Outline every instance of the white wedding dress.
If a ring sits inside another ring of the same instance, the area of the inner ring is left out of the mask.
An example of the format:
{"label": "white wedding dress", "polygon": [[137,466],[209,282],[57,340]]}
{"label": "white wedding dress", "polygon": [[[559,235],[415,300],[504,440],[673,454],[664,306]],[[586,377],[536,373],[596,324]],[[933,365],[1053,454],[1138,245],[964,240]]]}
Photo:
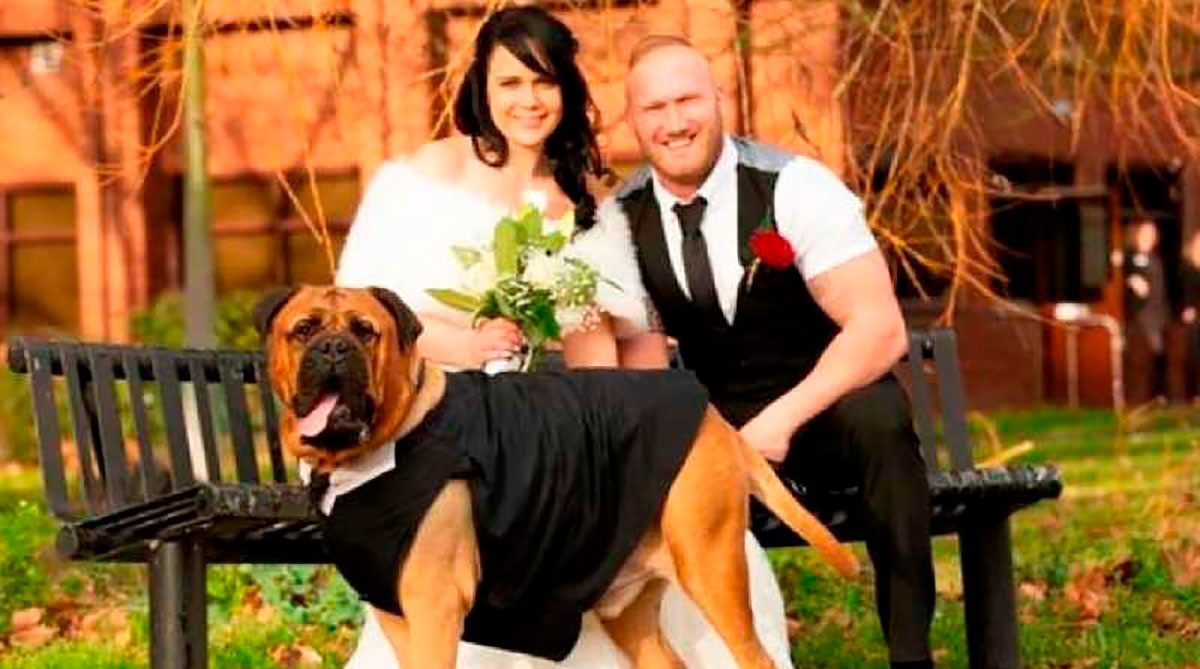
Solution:
{"label": "white wedding dress", "polygon": [[[422,176],[400,161],[383,164],[366,191],[339,262],[337,284],[354,287],[379,286],[394,290],[414,312],[436,313],[466,325],[469,317],[442,304],[425,292],[431,288],[460,288],[463,273],[451,250],[452,246],[475,246],[489,240],[495,223],[506,213],[505,208],[471,191]],[[614,286],[601,281],[597,303],[617,321],[618,334],[644,330],[647,326],[646,300],[628,231],[599,225],[574,239],[569,252],[594,265]],[[616,669],[630,666],[593,614],[586,616],[582,633],[570,656],[558,664],[541,659],[468,643],[460,643],[457,666],[461,669],[528,669],[560,666],[576,669]],[[706,669],[736,669],[727,648],[692,601],[677,588],[671,586],[663,600],[662,623],[669,642],[688,667]],[[746,537],[752,604],[757,632],[778,667],[791,667],[782,598],[765,553],[749,532]],[[369,608],[365,625],[346,669],[399,669],[391,648]]]}

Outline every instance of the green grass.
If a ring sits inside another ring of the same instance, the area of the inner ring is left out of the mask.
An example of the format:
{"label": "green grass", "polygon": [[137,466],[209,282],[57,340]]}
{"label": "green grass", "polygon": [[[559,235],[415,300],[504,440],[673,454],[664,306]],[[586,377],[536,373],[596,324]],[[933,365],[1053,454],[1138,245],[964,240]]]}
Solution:
{"label": "green grass", "polygon": [[[1168,410],[1141,413],[1120,421],[1108,412],[1049,410],[972,416],[971,429],[981,457],[1029,439],[1034,446],[1019,462],[1054,462],[1062,469],[1067,488],[1061,500],[1042,503],[1014,516],[1013,526],[1024,666],[1037,669],[1195,668],[1200,659],[1200,412]],[[146,668],[146,604],[141,567],[63,564],[53,556],[54,522],[45,515],[36,469],[0,473],[0,641],[0,669]],[[287,653],[310,647],[321,657],[321,667],[339,667],[352,647],[361,611],[354,597],[329,568],[237,566],[212,568],[209,578],[210,655],[212,667],[285,667]],[[793,644],[796,666],[811,668],[886,668],[886,650],[874,611],[870,570],[851,583],[838,578],[808,550],[785,549],[770,552],[798,630]],[[939,597],[932,639],[940,668],[967,667],[956,539],[944,536],[934,542]],[[29,606],[45,607],[59,631],[56,642],[33,650],[7,647],[10,612]],[[70,618],[107,605],[129,610],[132,629],[121,644],[106,636],[72,633]],[[854,547],[865,564],[865,550]]]}
{"label": "green grass", "polygon": [[[1042,503],[1015,515],[1012,523],[1021,621],[1021,643],[1025,666],[1036,668],[1196,667],[1200,661],[1200,571],[1190,580],[1179,565],[1193,555],[1200,570],[1200,431],[1200,415],[1175,410],[1139,417],[1136,432],[1118,435],[1118,421],[1109,413],[1050,410],[982,417],[973,421],[976,444],[986,444],[985,423],[1004,447],[1030,439],[1035,449],[1019,461],[1057,463],[1067,484],[1062,500]],[[846,586],[806,550],[777,550],[771,556],[784,585],[790,612],[801,627],[793,648],[797,666],[820,668],[886,668],[886,649],[874,613],[869,574]],[[939,599],[931,641],[941,668],[967,667],[957,543],[951,536],[934,540]],[[1085,613],[1082,606],[1068,595],[1087,591],[1103,599],[1098,616]]]}

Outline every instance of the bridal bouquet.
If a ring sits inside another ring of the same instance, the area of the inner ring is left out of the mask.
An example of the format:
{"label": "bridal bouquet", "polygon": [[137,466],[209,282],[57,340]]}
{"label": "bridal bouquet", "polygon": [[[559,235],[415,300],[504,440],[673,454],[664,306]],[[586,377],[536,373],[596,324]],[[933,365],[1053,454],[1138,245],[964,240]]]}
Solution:
{"label": "bridal bouquet", "polygon": [[[459,289],[441,288],[428,290],[431,296],[452,308],[471,313],[475,320],[502,317],[514,321],[521,329],[528,344],[528,354],[512,366],[525,372],[535,366],[547,343],[560,338],[564,332],[583,326],[594,310],[598,282],[603,280],[596,269],[578,258],[569,257],[564,250],[574,229],[573,215],[558,221],[548,221],[537,204],[526,204],[516,215],[504,217],[495,226],[491,241],[476,247],[452,247],[453,252],[464,271]],[[488,365],[484,371],[491,371],[496,366]]]}

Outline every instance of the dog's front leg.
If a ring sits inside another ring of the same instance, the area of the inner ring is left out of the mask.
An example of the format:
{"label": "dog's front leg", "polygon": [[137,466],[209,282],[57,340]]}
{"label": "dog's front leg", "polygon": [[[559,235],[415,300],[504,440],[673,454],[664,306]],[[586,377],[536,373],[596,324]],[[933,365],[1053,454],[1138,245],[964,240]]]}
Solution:
{"label": "dog's front leg", "polygon": [[479,564],[469,489],[464,481],[451,481],[439,494],[422,520],[412,547],[400,573],[398,588],[407,630],[399,656],[404,669],[453,669],[466,615],[472,607],[479,576]]}

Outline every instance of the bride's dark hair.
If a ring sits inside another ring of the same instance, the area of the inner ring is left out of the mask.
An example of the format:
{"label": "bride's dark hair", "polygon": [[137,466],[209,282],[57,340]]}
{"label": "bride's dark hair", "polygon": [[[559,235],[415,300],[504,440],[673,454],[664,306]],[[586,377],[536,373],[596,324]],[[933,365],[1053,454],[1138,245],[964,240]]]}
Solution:
{"label": "bride's dark hair", "polygon": [[504,8],[493,14],[482,26],[476,39],[474,56],[455,100],[454,121],[458,130],[471,138],[475,154],[487,165],[498,167],[506,163],[509,155],[508,143],[491,118],[487,96],[487,68],[490,57],[497,45],[502,45],[530,69],[553,80],[560,89],[562,100],[562,119],[547,139],[544,150],[558,186],[576,206],[576,224],[584,230],[595,224],[596,200],[587,187],[586,174],[601,176],[607,173],[600,155],[593,127],[596,109],[583,76],[575,61],[578,50],[577,41],[567,26],[544,9],[531,6]]}

